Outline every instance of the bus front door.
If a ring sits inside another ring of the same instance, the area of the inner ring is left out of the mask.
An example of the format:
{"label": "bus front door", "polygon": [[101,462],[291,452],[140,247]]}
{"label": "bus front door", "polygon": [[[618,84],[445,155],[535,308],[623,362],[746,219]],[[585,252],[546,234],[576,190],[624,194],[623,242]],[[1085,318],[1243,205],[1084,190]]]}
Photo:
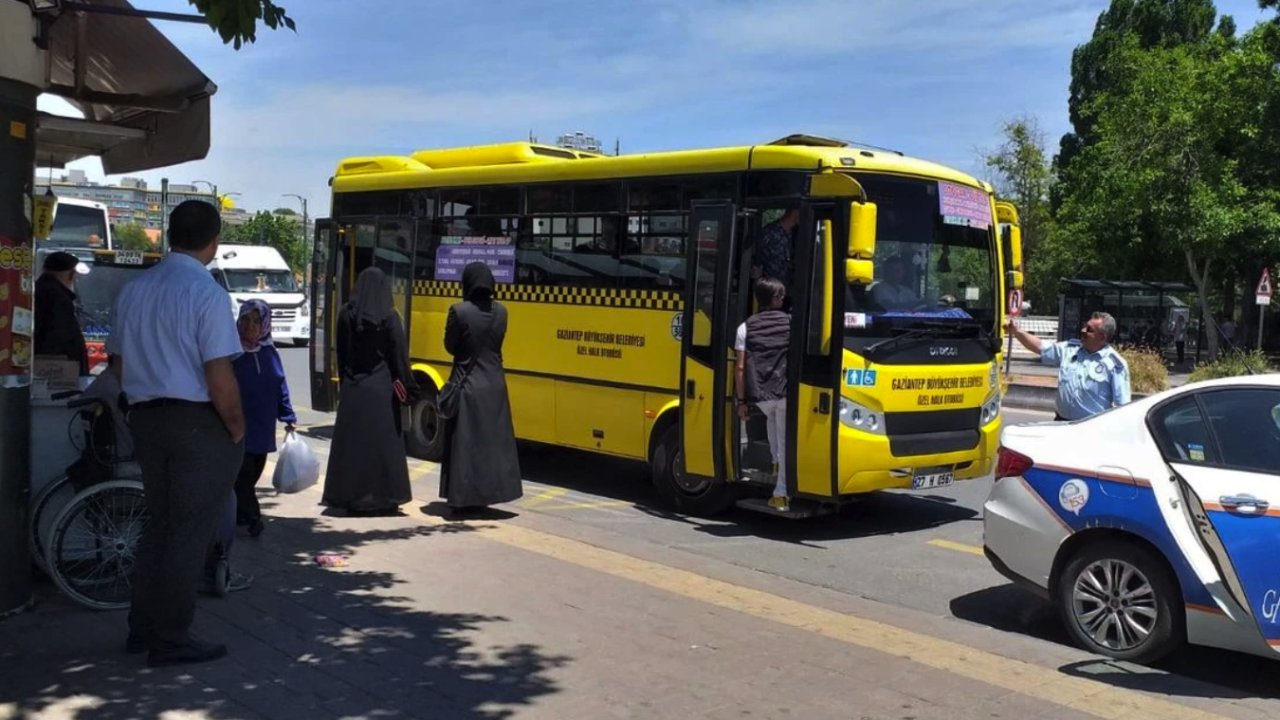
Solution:
{"label": "bus front door", "polygon": [[311,271],[310,297],[311,317],[310,325],[312,333],[309,358],[311,401],[312,408],[320,412],[331,412],[336,408],[337,392],[335,357],[331,344],[333,321],[331,313],[337,306],[338,275],[336,265],[341,254],[335,245],[337,234],[335,223],[328,219],[317,219],[315,223]]}
{"label": "bus front door", "polygon": [[[800,502],[792,502],[793,514],[807,514],[828,509],[839,498],[837,447],[841,377],[843,310],[844,302],[843,281],[837,274],[837,258],[843,258],[847,242],[841,240],[847,231],[848,201],[834,200],[804,202],[794,256],[794,276],[792,286],[792,341],[788,364],[788,386],[786,460],[788,494]],[[854,369],[853,375],[861,384],[874,384],[874,370],[870,382],[865,381],[863,371]]]}
{"label": "bus front door", "polygon": [[727,200],[693,204],[689,222],[682,341],[681,402],[681,453],[677,465],[684,465],[675,489],[686,496],[682,504],[707,512],[726,504],[732,498],[723,485],[732,471],[727,451],[727,432],[733,421],[730,345],[734,328],[729,327],[730,308],[729,295],[736,239],[736,207]]}
{"label": "bus front door", "polygon": [[393,289],[393,305],[408,332],[410,318],[409,304],[412,288],[412,253],[416,227],[414,217],[383,217],[343,221],[317,220],[312,269],[312,320],[313,336],[311,360],[312,382],[312,407],[318,411],[330,412],[336,409],[338,374],[335,343],[335,324],[339,308],[353,297],[358,276],[366,268],[377,267],[387,275]]}

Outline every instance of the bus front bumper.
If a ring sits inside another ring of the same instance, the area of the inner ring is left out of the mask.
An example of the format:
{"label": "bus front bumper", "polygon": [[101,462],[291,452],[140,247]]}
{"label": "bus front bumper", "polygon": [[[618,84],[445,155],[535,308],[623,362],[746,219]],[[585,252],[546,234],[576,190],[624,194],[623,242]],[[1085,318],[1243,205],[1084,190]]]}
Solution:
{"label": "bus front bumper", "polygon": [[840,495],[854,495],[882,490],[913,487],[913,478],[919,474],[952,472],[956,481],[984,477],[994,470],[1002,420],[998,418],[977,430],[978,439],[975,447],[955,451],[906,455],[895,455],[891,445],[910,447],[929,443],[902,442],[907,438],[894,438],[860,431],[842,425],[839,430]]}

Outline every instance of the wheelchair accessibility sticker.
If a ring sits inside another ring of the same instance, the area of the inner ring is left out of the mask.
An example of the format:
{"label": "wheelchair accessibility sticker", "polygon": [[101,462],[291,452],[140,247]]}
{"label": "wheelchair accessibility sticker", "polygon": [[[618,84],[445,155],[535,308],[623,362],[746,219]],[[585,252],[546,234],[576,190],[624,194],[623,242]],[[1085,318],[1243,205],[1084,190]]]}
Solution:
{"label": "wheelchair accessibility sticker", "polygon": [[861,386],[868,387],[875,386],[877,381],[877,370],[849,369],[845,371],[845,384],[849,386]]}

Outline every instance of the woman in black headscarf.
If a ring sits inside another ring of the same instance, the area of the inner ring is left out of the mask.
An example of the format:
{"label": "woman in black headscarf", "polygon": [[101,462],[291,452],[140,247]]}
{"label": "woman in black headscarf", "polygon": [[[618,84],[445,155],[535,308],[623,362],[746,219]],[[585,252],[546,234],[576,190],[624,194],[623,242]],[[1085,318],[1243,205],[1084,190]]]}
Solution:
{"label": "woman in black headscarf", "polygon": [[502,363],[502,348],[507,326],[506,308],[492,299],[496,282],[490,269],[484,263],[474,262],[465,267],[462,280],[463,300],[450,307],[446,321],[444,347],[454,358],[451,378],[460,384],[456,415],[450,422],[441,473],[441,496],[455,512],[516,500],[522,496],[521,478],[510,406]]}
{"label": "woman in black headscarf", "polygon": [[400,405],[414,388],[409,369],[404,328],[394,310],[389,278],[378,268],[367,268],[357,278],[355,297],[340,309],[336,327],[336,346],[340,383],[339,403],[325,481],[322,503],[358,515],[394,514],[400,506],[412,499],[400,418]]}

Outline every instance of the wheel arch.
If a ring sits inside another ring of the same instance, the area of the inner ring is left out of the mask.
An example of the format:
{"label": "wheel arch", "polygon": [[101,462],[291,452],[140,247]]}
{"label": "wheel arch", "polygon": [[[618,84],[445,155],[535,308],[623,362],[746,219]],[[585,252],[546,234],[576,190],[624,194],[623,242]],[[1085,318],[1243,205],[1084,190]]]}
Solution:
{"label": "wheel arch", "polygon": [[444,378],[431,366],[425,363],[419,362],[411,363],[411,372],[419,383],[423,385],[430,384],[436,392],[444,385]]}
{"label": "wheel arch", "polygon": [[674,425],[678,425],[679,419],[679,400],[672,400],[662,407],[657,413],[655,418],[651,424],[647,446],[647,458],[651,463],[659,441],[668,428]]}
{"label": "wheel arch", "polygon": [[1159,561],[1173,580],[1178,593],[1178,607],[1184,606],[1186,593],[1181,577],[1174,565],[1162,550],[1154,543],[1139,534],[1119,528],[1093,528],[1074,533],[1062,543],[1055,557],[1049,578],[1049,597],[1056,597],[1062,574],[1066,566],[1076,554],[1086,547],[1107,542],[1118,542],[1138,547],[1148,552]]}

